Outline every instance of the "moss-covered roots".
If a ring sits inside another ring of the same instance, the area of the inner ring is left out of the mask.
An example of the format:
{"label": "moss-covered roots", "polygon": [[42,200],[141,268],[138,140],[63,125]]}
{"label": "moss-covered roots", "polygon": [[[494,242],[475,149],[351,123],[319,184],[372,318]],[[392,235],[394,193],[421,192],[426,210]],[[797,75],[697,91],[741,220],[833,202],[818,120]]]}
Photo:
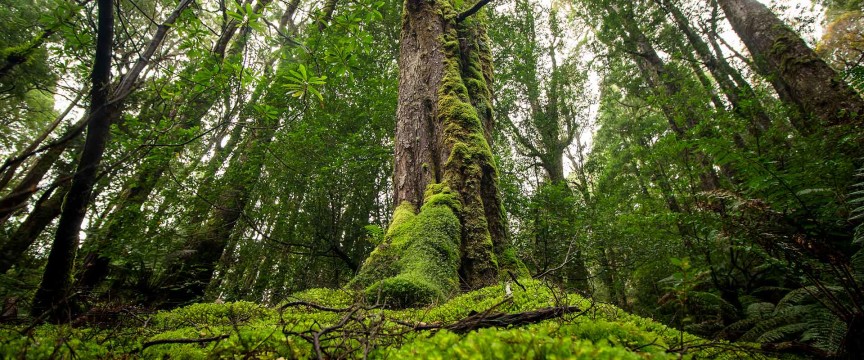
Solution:
{"label": "moss-covered roots", "polygon": [[451,191],[445,187],[436,187],[436,191],[429,191],[420,212],[415,214],[415,207],[408,202],[404,202],[397,207],[391,224],[385,236],[384,243],[371,254],[364,264],[360,272],[349,285],[353,287],[365,287],[367,301],[379,303],[384,302],[397,307],[406,307],[424,305],[448,298],[456,292],[459,284],[457,272],[459,264],[460,223],[454,212],[460,210],[460,205]]}

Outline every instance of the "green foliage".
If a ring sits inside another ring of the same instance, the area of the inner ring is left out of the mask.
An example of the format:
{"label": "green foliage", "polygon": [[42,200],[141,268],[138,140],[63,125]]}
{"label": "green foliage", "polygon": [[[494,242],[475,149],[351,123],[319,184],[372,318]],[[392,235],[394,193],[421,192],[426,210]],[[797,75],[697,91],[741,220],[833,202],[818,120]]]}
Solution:
{"label": "green foliage", "polygon": [[[467,293],[434,307],[394,311],[378,309],[368,310],[356,325],[349,321],[337,336],[322,337],[322,349],[335,357],[361,358],[366,350],[370,358],[442,358],[465,357],[499,358],[530,357],[552,358],[665,359],[679,358],[680,354],[670,352],[683,339],[693,349],[684,351],[685,358],[741,358],[751,355],[746,345],[729,351],[722,343],[712,344],[688,334],[679,332],[647,319],[631,315],[609,305],[596,304],[576,295],[566,295],[537,281],[522,278],[526,290],[516,289],[511,297],[506,297],[501,286],[494,286]],[[0,353],[25,358],[43,358],[52,354],[56,356],[150,358],[168,356],[172,358],[193,359],[234,357],[283,358],[306,358],[316,355],[312,344],[301,336],[305,331],[317,332],[341,322],[344,314],[293,306],[281,311],[243,302],[220,304],[198,304],[152,315],[138,314],[142,322],[129,318],[127,323],[115,329],[81,328],[47,325],[35,328],[31,336],[21,337],[12,329],[1,330]],[[451,323],[476,312],[497,311],[513,313],[560,305],[561,301],[581,307],[585,312],[522,327],[481,329],[461,336],[446,330],[404,332],[406,327],[395,322]],[[338,290],[316,289],[293,295],[298,299],[331,307],[350,306],[350,294]],[[390,336],[359,335],[371,324]],[[211,339],[198,344],[169,342],[178,339]],[[151,344],[159,340],[169,341],[163,344]]]}

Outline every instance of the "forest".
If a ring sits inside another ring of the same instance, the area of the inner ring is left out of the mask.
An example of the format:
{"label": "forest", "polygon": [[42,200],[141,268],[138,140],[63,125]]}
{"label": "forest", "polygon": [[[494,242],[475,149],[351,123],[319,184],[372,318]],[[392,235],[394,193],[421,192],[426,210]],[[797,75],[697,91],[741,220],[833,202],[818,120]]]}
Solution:
{"label": "forest", "polygon": [[0,0],[0,359],[306,359],[453,359],[789,359],[864,358],[864,1],[855,0]]}

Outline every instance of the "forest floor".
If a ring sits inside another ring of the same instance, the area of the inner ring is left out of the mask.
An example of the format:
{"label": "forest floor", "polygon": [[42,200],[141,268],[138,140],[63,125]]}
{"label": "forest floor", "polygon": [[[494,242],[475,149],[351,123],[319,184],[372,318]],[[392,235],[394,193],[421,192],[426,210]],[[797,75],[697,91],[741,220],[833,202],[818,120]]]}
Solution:
{"label": "forest floor", "polygon": [[5,358],[43,359],[48,358],[161,358],[184,359],[227,358],[299,359],[314,358],[420,358],[439,359],[470,358],[474,359],[563,358],[598,359],[771,358],[755,345],[705,340],[605,304],[594,303],[578,295],[561,293],[538,281],[524,280],[511,286],[511,295],[500,284],[464,294],[443,303],[420,309],[394,310],[357,301],[352,293],[343,290],[315,289],[296,294],[278,307],[270,308],[247,302],[195,304],[173,310],[148,313],[130,310],[102,318],[95,314],[79,326],[59,325],[22,326],[0,329],[0,354]]}

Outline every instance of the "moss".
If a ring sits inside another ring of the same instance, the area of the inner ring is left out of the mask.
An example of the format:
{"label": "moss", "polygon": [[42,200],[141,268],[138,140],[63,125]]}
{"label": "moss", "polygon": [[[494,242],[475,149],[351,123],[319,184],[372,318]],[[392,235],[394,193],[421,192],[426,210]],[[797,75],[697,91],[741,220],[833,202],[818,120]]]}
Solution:
{"label": "moss", "polygon": [[458,282],[460,223],[454,212],[462,207],[453,192],[446,186],[432,185],[427,189],[424,204],[416,216],[414,206],[407,202],[401,203],[394,213],[394,217],[385,237],[385,242],[376,249],[365,262],[360,272],[348,286],[358,289],[363,288],[367,301],[375,303],[384,302],[392,306],[400,308],[425,305],[448,298],[458,290]]}
{"label": "moss", "polygon": [[410,237],[412,225],[415,218],[415,208],[410,202],[404,202],[395,209],[393,217],[385,235],[383,243],[377,246],[364,262],[358,274],[349,283],[346,287],[356,289],[368,287],[376,281],[397,275],[400,271],[399,264],[400,255]]}
{"label": "moss", "polygon": [[438,89],[438,121],[442,124],[444,145],[450,149],[450,153],[443,167],[443,183],[458,191],[462,207],[458,214],[463,226],[461,247],[463,254],[462,270],[469,286],[484,286],[495,282],[498,269],[492,238],[490,234],[480,187],[484,176],[495,176],[495,166],[490,146],[486,138],[483,122],[475,104],[482,103],[482,115],[491,114],[491,103],[487,101],[491,97],[482,70],[483,66],[477,52],[468,50],[476,48],[476,43],[460,44],[459,31],[473,31],[466,25],[459,30],[452,28],[446,29],[442,37],[444,56],[444,73]]}
{"label": "moss", "polygon": [[[514,286],[512,296],[506,298],[501,285],[488,287],[457,296],[437,306],[423,309],[391,310],[375,309],[355,314],[358,321],[346,323],[345,327],[320,338],[322,347],[331,358],[365,358],[367,348],[370,359],[459,358],[507,359],[512,358],[655,359],[717,358],[721,359],[768,358],[765,354],[754,352],[754,345],[738,343],[733,346],[721,341],[709,341],[676,330],[654,321],[627,313],[611,305],[597,304],[574,294],[563,294],[535,280],[520,279],[526,290]],[[24,336],[14,327],[0,329],[0,353],[9,358],[35,359],[50,358],[161,358],[184,359],[241,358],[314,358],[315,353],[310,342],[311,335],[342,321],[345,314],[292,306],[282,312],[250,303],[228,303],[224,304],[198,304],[157,314],[148,320],[145,314],[130,318],[128,325],[103,329],[47,325],[39,326]],[[411,331],[396,322],[452,323],[473,314],[491,310],[509,313],[529,311],[556,305],[561,301],[590,311],[521,327],[481,329],[462,335],[446,331]],[[348,307],[355,296],[342,290],[311,289],[290,297],[334,307]],[[209,338],[228,335],[224,340],[200,343],[177,343],[152,346],[140,351],[142,344],[153,340]],[[404,274],[386,281],[394,285],[413,287],[420,282],[412,280],[399,284]],[[665,349],[681,349],[682,341],[687,344],[682,353],[669,352]],[[241,316],[242,321],[230,320],[230,316]]]}
{"label": "moss", "polygon": [[[355,289],[363,289],[369,302],[388,298],[390,304],[401,307],[428,304],[456,293],[460,271],[466,284],[473,289],[498,282],[498,260],[495,253],[509,249],[505,239],[494,239],[490,233],[486,207],[482,196],[484,183],[497,183],[497,172],[485,125],[491,122],[492,110],[490,86],[491,78],[491,55],[485,30],[473,19],[456,25],[454,3],[449,0],[435,0],[433,5],[445,22],[443,33],[438,37],[443,54],[443,74],[437,88],[437,119],[442,130],[441,139],[449,154],[442,168],[440,184],[430,184],[425,191],[423,204],[419,211],[410,203],[399,204],[384,240],[364,263],[359,273],[348,286]],[[507,268],[519,268],[512,251],[505,254]],[[424,172],[430,166],[424,163],[419,170]]]}

